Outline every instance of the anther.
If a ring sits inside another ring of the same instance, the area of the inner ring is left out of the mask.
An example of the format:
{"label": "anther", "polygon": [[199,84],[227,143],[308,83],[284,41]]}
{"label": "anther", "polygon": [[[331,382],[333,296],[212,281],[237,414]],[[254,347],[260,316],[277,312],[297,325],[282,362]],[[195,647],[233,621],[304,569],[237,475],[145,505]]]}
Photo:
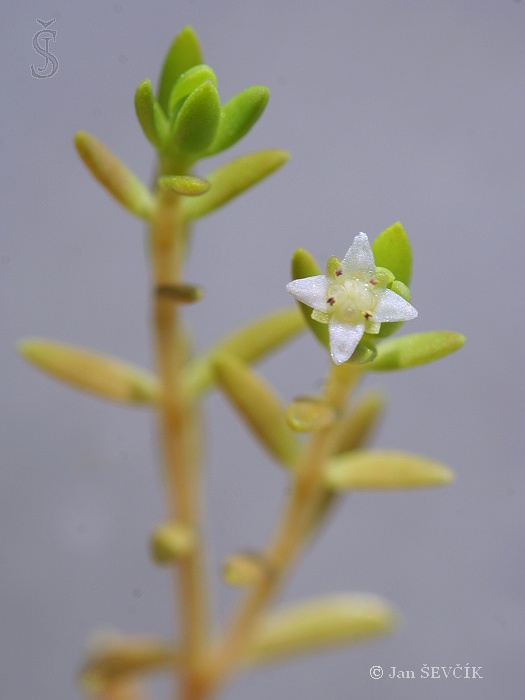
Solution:
{"label": "anther", "polygon": [[375,285],[379,283],[379,281],[375,278],[373,277],[369,280],[372,285]]}
{"label": "anther", "polygon": [[335,275],[337,276],[341,276],[343,273],[343,269],[338,269],[335,271]]}
{"label": "anther", "polygon": [[373,314],[369,311],[364,311],[363,314],[364,318],[368,320],[368,319],[372,318]]}
{"label": "anther", "polygon": [[333,297],[331,297],[327,299],[327,303],[332,307],[335,302],[335,298]]}

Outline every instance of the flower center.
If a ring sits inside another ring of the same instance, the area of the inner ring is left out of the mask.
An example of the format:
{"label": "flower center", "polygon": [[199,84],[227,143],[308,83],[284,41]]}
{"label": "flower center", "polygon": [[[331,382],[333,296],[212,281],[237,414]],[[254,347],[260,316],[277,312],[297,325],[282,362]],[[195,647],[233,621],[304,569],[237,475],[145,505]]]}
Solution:
{"label": "flower center", "polygon": [[374,284],[370,282],[365,282],[359,279],[351,278],[330,285],[328,292],[328,297],[327,302],[331,308],[328,313],[335,314],[338,320],[345,323],[364,323],[364,321],[372,318],[374,309],[377,303],[377,298],[374,288]]}

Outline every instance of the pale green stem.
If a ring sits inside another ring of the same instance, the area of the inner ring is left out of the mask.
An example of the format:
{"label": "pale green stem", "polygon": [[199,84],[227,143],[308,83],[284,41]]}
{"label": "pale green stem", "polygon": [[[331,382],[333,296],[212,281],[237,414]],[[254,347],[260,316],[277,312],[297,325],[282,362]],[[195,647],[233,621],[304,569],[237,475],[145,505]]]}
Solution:
{"label": "pale green stem", "polygon": [[[216,653],[200,693],[191,700],[198,700],[207,697],[223,683],[239,662],[260,617],[277,592],[308,538],[311,523],[317,513],[323,497],[322,475],[324,466],[336,446],[341,422],[337,421],[334,425],[318,432],[313,435],[297,467],[289,501],[280,525],[268,550],[269,574],[261,579],[247,595],[230,625]],[[361,373],[357,366],[346,364],[341,366],[333,366],[325,388],[324,397],[340,413],[344,407],[349,393]]]}
{"label": "pale green stem", "polygon": [[159,413],[163,466],[170,520],[181,523],[195,531],[195,549],[175,564],[175,587],[176,603],[180,619],[180,645],[182,653],[182,667],[179,698],[186,700],[192,698],[191,686],[201,660],[207,632],[207,609],[203,570],[203,558],[199,527],[198,455],[196,447],[195,405],[183,388],[182,373],[185,363],[185,350],[178,306],[164,295],[154,293],[158,286],[177,284],[180,280],[184,248],[184,224],[178,195],[170,192],[159,192],[151,229],[150,247],[152,259],[154,294],[153,305],[153,320],[158,371],[161,388]]}

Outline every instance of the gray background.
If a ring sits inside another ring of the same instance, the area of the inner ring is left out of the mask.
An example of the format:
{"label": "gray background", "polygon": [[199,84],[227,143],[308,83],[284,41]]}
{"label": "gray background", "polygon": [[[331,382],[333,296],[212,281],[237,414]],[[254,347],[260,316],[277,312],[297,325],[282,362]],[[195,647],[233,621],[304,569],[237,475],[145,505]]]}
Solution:
{"label": "gray background", "polygon": [[[223,696],[229,700],[275,698],[462,699],[522,698],[524,690],[523,647],[525,616],[522,406],[523,280],[525,163],[524,130],[525,3],[508,0],[369,0],[309,2],[180,0],[176,2],[9,2],[2,9],[2,224],[0,244],[1,353],[0,576],[0,697],[11,700],[78,698],[73,677],[87,636],[99,629],[170,634],[173,627],[169,576],[148,562],[146,535],[164,513],[155,458],[154,421],[147,411],[121,408],[85,397],[42,376],[21,361],[13,350],[16,339],[37,335],[83,344],[151,366],[146,269],[142,225],[113,203],[89,177],[72,148],[72,133],[81,128],[92,131],[146,180],[152,172],[152,155],[133,114],[133,92],[141,78],[156,78],[162,57],[174,34],[187,23],[194,24],[225,99],[250,84],[268,84],[273,95],[263,120],[234,153],[276,146],[290,149],[294,157],[287,167],[237,202],[198,224],[187,278],[205,284],[207,298],[189,312],[199,349],[250,316],[290,302],[284,292],[290,255],[296,246],[307,246],[320,260],[343,252],[360,229],[373,236],[399,218],[411,236],[415,259],[413,300],[420,313],[410,332],[447,328],[464,331],[469,342],[459,354],[430,366],[369,381],[386,389],[391,406],[376,444],[421,452],[452,465],[458,482],[443,491],[354,496],[343,507],[295,573],[282,599],[292,600],[333,591],[368,591],[390,599],[404,613],[400,632],[382,642],[297,661],[239,677]],[[222,620],[235,597],[215,575],[227,552],[263,544],[281,503],[285,481],[216,394],[206,400],[208,524],[217,619]],[[326,366],[326,356],[307,336],[262,366],[286,400],[318,387]],[[484,680],[370,680],[371,664],[417,671],[424,665],[482,665]],[[56,18],[58,73],[49,80],[32,79],[29,65],[43,65],[31,46],[38,19]],[[154,698],[167,697],[167,683],[155,681]]]}

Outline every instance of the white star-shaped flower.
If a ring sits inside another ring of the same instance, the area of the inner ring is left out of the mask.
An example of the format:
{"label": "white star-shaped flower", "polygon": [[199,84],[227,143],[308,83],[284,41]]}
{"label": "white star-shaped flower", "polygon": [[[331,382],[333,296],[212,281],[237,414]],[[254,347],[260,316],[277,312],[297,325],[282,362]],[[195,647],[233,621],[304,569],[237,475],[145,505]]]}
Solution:
{"label": "white star-shaped flower", "polygon": [[378,334],[381,322],[409,321],[417,316],[417,310],[398,294],[387,288],[382,275],[377,274],[373,253],[366,234],[360,233],[356,237],[337,269],[332,273],[294,280],[287,285],[287,291],[299,301],[313,308],[312,317],[317,321],[328,323],[331,356],[335,364],[346,362],[353,354],[365,331],[369,333]]}

